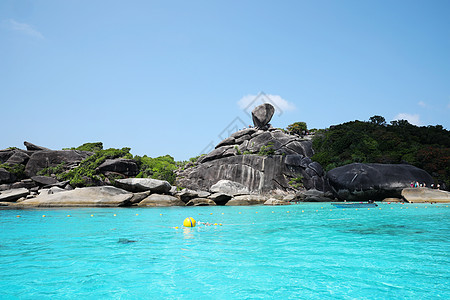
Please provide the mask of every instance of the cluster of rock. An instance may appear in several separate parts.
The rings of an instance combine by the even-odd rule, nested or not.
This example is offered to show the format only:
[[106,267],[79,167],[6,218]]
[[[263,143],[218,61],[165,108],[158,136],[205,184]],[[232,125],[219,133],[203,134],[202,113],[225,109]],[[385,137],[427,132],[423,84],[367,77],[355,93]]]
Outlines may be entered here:
[[[172,186],[166,181],[147,178],[134,178],[138,173],[138,166],[134,160],[126,159],[107,159],[95,171],[106,176],[94,182],[91,178],[83,178],[91,187],[74,189],[67,181],[58,181],[55,175],[45,176],[38,175],[41,170],[56,167],[63,169],[58,172],[67,172],[78,166],[85,159],[94,154],[93,152],[73,150],[52,150],[25,142],[26,150],[14,149],[0,150],[0,163],[14,169],[24,170],[25,179],[18,180],[14,174],[0,167],[0,206],[24,207],[105,206],[194,206],[217,205],[286,205],[296,201],[315,202],[341,200],[353,201],[395,199],[410,201],[450,202],[449,192],[420,189],[408,189],[411,182],[420,182],[430,186],[433,182],[432,177],[425,171],[410,165],[368,164],[355,163],[333,169],[326,174],[320,164],[310,159],[314,153],[311,140],[297,135],[291,135],[280,129],[273,128],[269,123],[275,110],[270,104],[264,104],[255,108],[252,113],[254,126],[237,132],[219,143],[212,152],[199,158],[196,163],[189,163],[184,169],[177,172],[176,186]],[[109,181],[108,176],[116,177],[116,181]]]
[[[0,167],[0,201],[2,206],[10,205],[14,201],[34,198],[44,194],[49,194],[58,193],[62,191],[69,191],[74,189],[69,183],[69,181],[59,181],[54,173],[49,176],[38,175],[40,171],[50,168],[60,168],[59,172],[67,172],[79,166],[82,161],[94,154],[94,152],[74,150],[51,150],[25,141],[26,150],[19,149],[15,148],[11,149],[0,150],[0,165],[8,166],[8,169],[21,170],[21,178],[19,178],[12,172],[10,172],[5,168]],[[138,167],[135,161],[127,159],[108,159],[97,168],[98,173],[105,175],[105,181],[100,180],[95,182],[90,178],[87,177],[83,178],[88,184],[101,186],[110,184],[108,176],[112,175],[116,178],[125,178],[131,176],[136,176],[138,172]]]
[[194,190],[211,190],[212,186],[221,180],[228,180],[246,187],[247,193],[261,195],[276,194],[295,195],[297,201],[304,198],[302,192],[313,190],[321,197],[329,201],[333,198],[323,169],[319,163],[312,161],[310,157],[314,154],[311,140],[295,135],[291,135],[280,129],[273,128],[269,123],[274,111],[273,106],[265,104],[252,111],[255,127],[238,131],[219,143],[212,152],[202,157],[195,163],[188,164],[185,169],[178,172],[177,184]]
[[273,198],[261,195],[252,195],[246,194],[246,188],[224,180],[213,186],[211,192],[187,190],[178,191],[166,181],[147,178],[128,178],[115,181],[115,186],[104,186],[77,188],[68,191],[58,187],[40,190],[38,195],[29,198],[29,191],[24,188],[8,190],[0,193],[0,205],[17,208],[36,207],[122,207],[137,206],[144,207],[177,206],[204,206],[227,205],[253,205],[257,204],[274,205],[288,205],[292,199],[279,197]]

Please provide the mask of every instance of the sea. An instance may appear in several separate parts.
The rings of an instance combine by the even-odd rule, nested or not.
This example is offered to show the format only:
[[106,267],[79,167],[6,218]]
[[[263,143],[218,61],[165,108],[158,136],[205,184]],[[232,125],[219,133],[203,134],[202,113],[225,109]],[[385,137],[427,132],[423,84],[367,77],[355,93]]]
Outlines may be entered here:
[[[303,203],[289,206],[242,206],[135,208],[97,208],[0,210],[0,299],[450,299],[450,208],[448,204],[417,204],[383,203],[375,208],[358,208],[336,209],[329,203]],[[183,227],[183,221],[190,216],[198,222],[196,227]]]

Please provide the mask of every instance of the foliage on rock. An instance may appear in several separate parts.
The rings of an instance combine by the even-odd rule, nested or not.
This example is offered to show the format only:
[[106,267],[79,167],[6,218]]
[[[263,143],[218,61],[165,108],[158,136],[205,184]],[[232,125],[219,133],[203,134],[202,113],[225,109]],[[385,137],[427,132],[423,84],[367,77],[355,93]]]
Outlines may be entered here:
[[26,178],[25,172],[25,166],[21,164],[12,165],[5,163],[4,164],[0,164],[0,168],[4,168],[7,171],[15,176],[17,180],[21,180],[25,178]]
[[168,155],[162,156],[156,158],[152,158],[145,155],[143,157],[135,156],[134,159],[137,163],[140,171],[136,178],[151,178],[156,179],[165,180],[172,184],[173,184],[176,178],[175,170],[177,169],[177,164],[172,156]]
[[307,124],[304,122],[295,122],[295,123],[288,125],[287,130],[289,132],[292,134],[296,134],[300,135],[304,134],[307,130]]
[[101,142],[94,142],[92,143],[86,143],[80,146],[75,148],[75,147],[69,148],[65,148],[62,150],[74,150],[87,151],[94,152],[98,151],[103,150],[103,143]]

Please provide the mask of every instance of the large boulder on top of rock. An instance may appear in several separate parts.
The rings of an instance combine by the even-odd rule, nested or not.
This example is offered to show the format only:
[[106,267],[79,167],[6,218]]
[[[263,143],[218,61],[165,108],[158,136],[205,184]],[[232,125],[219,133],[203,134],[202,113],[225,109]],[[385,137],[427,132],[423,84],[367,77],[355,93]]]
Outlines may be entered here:
[[264,103],[254,108],[252,112],[252,116],[253,122],[255,127],[262,129],[266,129],[267,124],[270,122],[273,115],[275,111],[275,109],[272,105],[268,103]]
[[432,177],[425,171],[419,168],[406,164],[371,164],[354,163],[330,170],[327,174],[330,184],[334,192],[339,199],[344,199],[352,201],[365,200],[382,200],[385,198],[400,198],[402,189],[410,187],[411,182],[417,181],[430,186],[433,181]]
[[55,167],[63,163],[67,166],[75,164],[79,164],[80,162],[93,154],[92,152],[73,150],[59,150],[55,151],[51,150],[41,150],[43,151],[38,151],[32,154],[26,166],[25,171],[26,175],[29,177],[35,176],[39,171],[45,168],[51,167]]
[[171,187],[170,183],[166,181],[156,179],[148,178],[129,178],[125,179],[119,179],[115,181],[115,185],[121,188],[131,192],[139,192],[150,191],[154,193],[167,193],[170,191]]
[[133,194],[124,190],[110,186],[102,186],[100,187],[94,187],[78,188],[68,191],[63,191],[53,194],[43,193],[36,197],[37,198],[28,199],[17,204],[18,206],[53,207],[112,207],[129,206],[132,198]]
[[450,192],[445,191],[441,190],[426,188],[407,188],[402,190],[401,194],[403,198],[409,202],[413,203],[434,202],[441,202],[450,203]]
[[98,171],[102,173],[109,172],[113,172],[123,174],[127,176],[136,176],[138,173],[138,167],[135,161],[131,159],[106,159],[97,169]]
[[249,193],[249,189],[247,187],[240,183],[229,180],[221,180],[216,183],[216,184],[212,185],[210,189],[212,193],[222,193],[227,194],[232,196],[242,194],[247,194]]
[[170,206],[185,206],[185,203],[176,197],[168,195],[153,194],[141,201],[138,205],[139,206],[161,207]]

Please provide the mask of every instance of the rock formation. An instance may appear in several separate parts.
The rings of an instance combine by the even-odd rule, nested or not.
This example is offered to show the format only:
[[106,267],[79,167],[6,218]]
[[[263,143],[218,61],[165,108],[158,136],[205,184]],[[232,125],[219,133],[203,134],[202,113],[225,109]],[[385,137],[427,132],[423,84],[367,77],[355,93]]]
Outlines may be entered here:
[[179,173],[177,184],[190,189],[210,191],[214,193],[219,192],[232,195],[234,193],[224,190],[216,189],[216,185],[223,180],[227,180],[229,185],[239,185],[245,189],[237,193],[264,194],[276,191],[293,192],[303,189],[315,189],[322,192],[328,191],[329,187],[324,177],[324,172],[320,164],[309,159],[313,154],[312,144],[310,140],[304,139],[296,135],[290,135],[279,129],[272,128],[268,125],[273,114],[274,110],[273,106],[267,103],[257,107],[253,111],[253,117],[255,128],[248,128],[237,132],[219,143],[212,152],[200,158],[196,165],[192,165]]
[[331,187],[338,198],[349,200],[382,200],[385,198],[401,198],[401,191],[405,188],[410,187],[411,182],[417,181],[425,184],[429,187],[433,182],[432,177],[425,171],[411,165],[403,164],[371,164],[354,163],[330,170],[327,174]]

